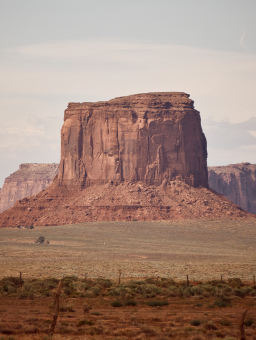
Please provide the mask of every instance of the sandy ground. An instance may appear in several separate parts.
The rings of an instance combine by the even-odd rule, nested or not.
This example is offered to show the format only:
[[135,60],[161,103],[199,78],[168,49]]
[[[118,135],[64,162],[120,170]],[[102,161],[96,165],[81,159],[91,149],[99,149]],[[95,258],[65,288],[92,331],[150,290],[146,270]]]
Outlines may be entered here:
[[[75,224],[76,225],[37,227],[31,230],[27,229],[8,228],[0,230],[0,278],[16,275],[21,271],[23,276],[31,278],[54,277],[59,278],[64,276],[73,275],[81,277],[102,277],[114,279],[118,277],[118,272],[121,268],[123,278],[155,276],[166,277],[182,280],[188,275],[191,280],[204,280],[218,278],[224,273],[224,278],[239,277],[244,280],[251,281],[253,276],[256,272],[256,254],[255,250],[256,232],[256,222],[253,218],[246,220],[210,220],[146,222],[95,222]],[[51,243],[42,245],[35,243],[39,236],[43,236]]]

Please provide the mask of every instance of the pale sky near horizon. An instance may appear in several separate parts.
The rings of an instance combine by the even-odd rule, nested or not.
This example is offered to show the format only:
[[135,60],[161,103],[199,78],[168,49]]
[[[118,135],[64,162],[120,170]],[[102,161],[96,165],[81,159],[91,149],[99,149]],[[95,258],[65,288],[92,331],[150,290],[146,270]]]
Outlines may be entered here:
[[0,0],[0,168],[0,188],[5,178],[17,169],[20,163],[58,163],[60,159],[60,131],[63,121],[63,115],[68,102],[78,102],[108,100],[115,97],[138,93],[168,91],[180,91],[189,93],[201,115],[203,129],[208,142],[208,166],[245,162],[255,163],[256,139],[256,114],[255,105],[256,71],[256,0],[250,0],[126,0]]

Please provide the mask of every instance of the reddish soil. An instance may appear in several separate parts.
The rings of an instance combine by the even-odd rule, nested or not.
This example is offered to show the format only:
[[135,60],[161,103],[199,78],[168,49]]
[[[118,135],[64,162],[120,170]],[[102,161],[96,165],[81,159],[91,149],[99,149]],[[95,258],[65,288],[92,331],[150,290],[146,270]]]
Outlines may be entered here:
[[[161,307],[149,307],[141,301],[134,307],[130,306],[115,308],[111,306],[112,299],[106,297],[90,299],[83,298],[61,299],[61,305],[69,306],[70,310],[59,312],[59,317],[57,323],[54,339],[157,339],[191,339],[195,340],[212,339],[239,339],[239,327],[241,316],[244,310],[248,310],[247,317],[256,320],[255,298],[238,299],[232,302],[232,307],[220,308],[212,308],[213,298],[200,299],[197,297],[185,298],[174,298],[168,299],[170,305]],[[0,339],[9,339],[10,334],[14,335],[13,339],[47,339],[47,335],[52,318],[52,298],[44,298],[32,300],[21,300],[10,298],[0,298],[0,333],[7,336]],[[256,328],[255,324],[245,328],[246,339],[256,339]],[[89,314],[83,315],[83,303],[88,303],[93,306]],[[200,320],[200,325],[196,326],[191,325],[192,320]],[[91,321],[91,325],[83,324],[83,320]]]

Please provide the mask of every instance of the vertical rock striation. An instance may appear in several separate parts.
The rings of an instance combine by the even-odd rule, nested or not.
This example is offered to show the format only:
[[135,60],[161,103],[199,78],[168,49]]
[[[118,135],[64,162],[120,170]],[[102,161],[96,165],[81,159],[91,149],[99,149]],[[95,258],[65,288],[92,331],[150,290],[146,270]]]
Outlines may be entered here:
[[29,163],[25,163],[20,165],[18,170],[6,178],[2,189],[0,192],[0,212],[1,212],[13,206],[16,201],[28,196],[36,195],[38,193],[43,190],[51,184],[54,178],[58,173],[59,164],[45,164]]
[[160,185],[164,179],[171,180],[178,178],[183,179],[186,183],[195,187],[208,187],[206,139],[202,131],[199,112],[194,109],[193,103],[188,94],[176,92],[169,92],[165,93],[154,93],[140,94],[117,98],[107,102],[87,103],[69,103],[68,107],[65,112],[64,122],[61,133],[61,159],[58,180],[60,186],[76,186],[85,187],[91,184],[101,184],[111,181],[130,181],[134,182],[141,181],[151,185]]
[[208,168],[209,180],[209,186],[216,191],[227,197],[230,200],[245,210],[251,213],[256,214],[256,164],[244,163],[238,164],[233,164],[226,166],[210,167]]

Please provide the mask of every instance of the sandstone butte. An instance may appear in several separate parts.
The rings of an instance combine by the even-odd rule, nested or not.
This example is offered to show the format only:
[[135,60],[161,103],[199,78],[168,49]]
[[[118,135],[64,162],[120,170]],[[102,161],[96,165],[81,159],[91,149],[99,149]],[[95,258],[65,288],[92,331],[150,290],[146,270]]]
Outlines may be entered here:
[[13,227],[19,225],[58,225],[101,220],[151,220],[201,218],[239,218],[253,216],[208,187],[207,156],[206,140],[202,131],[200,116],[188,94],[177,92],[147,93],[117,98],[105,102],[89,103],[70,103],[65,111],[64,122],[61,132],[61,157],[58,175],[50,186],[36,195],[17,201],[14,206],[0,214],[0,227]]
[[208,168],[209,180],[209,186],[218,192],[225,196],[233,202],[241,207],[245,210],[251,213],[256,214],[256,164],[244,163],[238,164],[232,164],[227,166],[211,167]]

